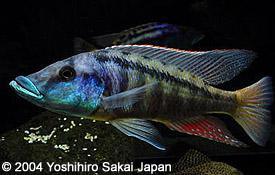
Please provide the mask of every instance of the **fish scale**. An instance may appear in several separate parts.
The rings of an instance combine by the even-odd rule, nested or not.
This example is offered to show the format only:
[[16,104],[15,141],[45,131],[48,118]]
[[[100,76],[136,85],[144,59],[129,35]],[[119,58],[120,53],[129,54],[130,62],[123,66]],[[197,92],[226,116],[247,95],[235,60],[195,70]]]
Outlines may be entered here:
[[[173,102],[173,107],[167,107],[167,105],[162,105],[162,103],[159,103],[159,99],[151,94],[144,97],[146,103],[153,103],[159,109],[156,114],[156,109],[152,108],[148,109],[143,107],[149,105],[143,104],[131,110],[127,109],[128,114],[124,113],[122,115],[120,109],[112,111],[119,117],[123,116],[126,118],[130,118],[135,115],[136,111],[141,111],[137,114],[141,115],[140,118],[156,118],[157,115],[165,113],[166,114],[170,114],[172,116],[189,117],[199,113],[213,110],[218,111],[224,110],[228,111],[231,110],[230,104],[232,106],[234,105],[226,100],[225,99],[227,98],[232,100],[233,96],[217,95],[212,94],[205,88],[198,87],[194,85],[187,80],[179,80],[178,78],[171,76],[167,71],[166,73],[157,71],[157,69],[151,68],[146,67],[141,64],[129,61],[125,57],[131,56],[122,52],[120,53],[109,53],[104,51],[103,53],[96,53],[101,56],[99,56],[99,61],[103,61],[103,64],[108,64],[111,60],[118,64],[119,68],[116,76],[121,78],[122,80],[119,84],[126,84],[124,89],[120,89],[120,91],[130,90],[125,87],[129,87],[128,82],[129,78],[135,74],[135,76],[140,77],[140,81],[135,82],[135,84],[131,84],[131,87],[134,88],[145,84],[144,76],[151,80],[145,83],[149,84],[154,81],[160,81],[159,86],[158,92],[153,92],[159,96],[164,97],[165,101],[169,101]],[[164,93],[162,89],[174,89],[169,93]],[[179,97],[178,101],[174,101],[174,96]],[[175,117],[171,117],[171,120],[175,120]],[[154,114],[154,116],[150,116],[147,114]],[[230,108],[227,109],[223,106],[227,106]],[[166,84],[163,88],[162,84]],[[183,92],[188,92],[187,95]],[[182,104],[179,106],[175,104]],[[134,72],[138,70],[138,73]],[[175,93],[176,90],[179,93]],[[206,104],[212,104],[210,105],[204,105]],[[161,117],[159,120],[163,120]],[[200,100],[196,100],[199,98]]]

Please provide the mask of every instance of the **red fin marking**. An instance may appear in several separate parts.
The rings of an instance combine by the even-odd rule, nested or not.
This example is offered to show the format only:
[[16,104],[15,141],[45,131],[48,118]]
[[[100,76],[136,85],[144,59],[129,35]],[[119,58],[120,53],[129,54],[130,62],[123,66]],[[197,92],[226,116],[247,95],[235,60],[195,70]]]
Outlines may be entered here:
[[205,138],[219,142],[225,143],[231,145],[240,147],[241,146],[247,146],[246,144],[236,139],[230,132],[222,121],[218,119],[211,116],[203,117],[205,116],[196,116],[198,117],[193,117],[182,121],[170,123],[166,124],[169,128],[177,131],[180,132],[188,134],[193,135],[199,136]]

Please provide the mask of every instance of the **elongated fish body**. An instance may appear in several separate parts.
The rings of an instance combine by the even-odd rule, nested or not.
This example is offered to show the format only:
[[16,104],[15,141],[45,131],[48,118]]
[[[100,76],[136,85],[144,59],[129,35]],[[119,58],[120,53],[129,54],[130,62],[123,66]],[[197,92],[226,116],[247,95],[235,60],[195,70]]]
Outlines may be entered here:
[[[158,82],[157,83],[156,87],[149,91],[144,95],[143,99],[133,106],[129,106],[112,110],[110,114],[114,119],[123,117],[128,118],[140,118],[165,121],[176,120],[183,117],[190,117],[202,114],[218,112],[229,112],[235,108],[236,104],[236,99],[233,93],[214,88],[206,84],[201,80],[193,76],[187,72],[183,72],[187,76],[183,79],[176,78],[170,74],[170,70],[164,67],[165,73],[161,71],[150,69],[149,66],[154,64],[155,62],[138,55],[114,50],[106,51],[105,50],[96,52],[93,57],[100,61],[101,66],[107,69],[106,72],[113,72],[106,77],[107,87],[106,93],[111,95],[143,86]],[[126,61],[131,59],[143,61],[143,64],[139,63],[136,64]],[[157,66],[162,66],[161,64]]]
[[98,48],[102,48],[114,45],[137,44],[149,44],[170,47],[186,49],[189,48],[204,38],[204,35],[200,32],[196,30],[191,27],[184,27],[172,24],[155,22],[151,22],[153,23],[148,23],[136,26],[129,29],[124,30],[118,33],[114,33],[100,36],[95,36],[88,40],[88,42],[78,37],[74,39],[74,49],[75,53],[79,53],[83,52],[92,51]]
[[129,44],[134,44],[145,40],[149,40],[152,39],[171,34],[177,34],[181,32],[180,29],[180,27],[175,25],[164,23],[152,22],[154,23],[149,23],[137,26],[120,32],[120,36],[116,39],[113,42],[114,45]]
[[76,55],[48,66],[40,71],[26,76],[20,76],[10,82],[10,86],[22,97],[35,104],[57,113],[109,122],[116,128],[127,135],[140,139],[162,150],[166,150],[166,144],[158,130],[150,121],[160,122],[172,130],[213,140],[234,146],[248,146],[232,135],[223,121],[211,115],[215,113],[221,113],[233,118],[244,130],[255,143],[262,146],[267,142],[269,135],[271,118],[269,109],[272,99],[271,77],[265,77],[251,86],[235,91],[228,91],[219,89],[212,86],[231,80],[250,64],[255,57],[255,53],[251,51],[234,49],[193,52],[146,45],[121,45]]
[[167,46],[179,48],[188,48],[193,45],[195,44],[204,38],[204,35],[200,32],[191,27],[184,27],[172,24],[155,22],[151,22],[153,23],[149,23],[141,25],[125,30],[119,33],[119,35],[112,43],[112,45],[138,44],[150,44],[163,46]]

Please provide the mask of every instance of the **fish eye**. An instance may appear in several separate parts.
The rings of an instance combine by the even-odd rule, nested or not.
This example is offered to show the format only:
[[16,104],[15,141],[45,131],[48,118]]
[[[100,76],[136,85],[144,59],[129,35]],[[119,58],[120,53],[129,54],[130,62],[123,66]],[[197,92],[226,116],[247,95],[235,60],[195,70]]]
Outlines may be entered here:
[[66,67],[62,67],[59,72],[59,76],[65,81],[69,81],[75,78],[76,74],[75,69],[70,66],[64,66]]

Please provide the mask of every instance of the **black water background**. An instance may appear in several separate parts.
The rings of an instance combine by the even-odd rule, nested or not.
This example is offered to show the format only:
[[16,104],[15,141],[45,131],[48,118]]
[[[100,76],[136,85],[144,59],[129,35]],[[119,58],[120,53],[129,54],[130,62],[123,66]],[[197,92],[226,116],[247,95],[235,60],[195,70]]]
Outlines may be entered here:
[[[0,131],[4,132],[15,128],[21,124],[28,121],[30,116],[34,116],[43,110],[27,102],[14,94],[7,85],[16,75],[26,75],[36,71],[56,61],[73,55],[73,38],[77,36],[88,38],[92,36],[115,32],[144,23],[155,21],[173,23],[181,25],[191,26],[204,32],[207,37],[193,49],[202,50],[222,48],[242,48],[254,50],[258,53],[258,58],[249,69],[231,82],[222,86],[228,89],[235,89],[247,86],[267,75],[273,76],[275,67],[274,61],[275,55],[274,43],[275,31],[275,24],[274,7],[266,2],[236,1],[170,1],[119,1],[99,0],[87,1],[67,0],[69,1],[58,1],[51,3],[44,3],[33,1],[11,1],[7,4],[1,4],[0,21],[0,96],[1,98]],[[239,160],[241,165],[249,171],[250,167],[255,167],[259,166],[259,172],[265,168],[269,169],[272,156],[260,157],[253,162],[253,157],[249,157],[233,158],[232,160]]]

